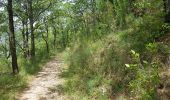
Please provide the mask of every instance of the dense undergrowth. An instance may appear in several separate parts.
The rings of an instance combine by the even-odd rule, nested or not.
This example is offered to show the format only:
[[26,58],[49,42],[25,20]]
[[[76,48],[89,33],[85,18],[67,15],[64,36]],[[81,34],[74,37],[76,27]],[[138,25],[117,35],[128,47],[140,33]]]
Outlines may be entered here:
[[152,16],[147,14],[142,17],[135,18],[134,16],[130,15],[128,19],[130,22],[128,26],[123,29],[119,30],[113,30],[113,32],[109,33],[96,41],[83,39],[73,46],[68,48],[65,52],[66,58],[68,62],[68,70],[62,74],[68,80],[63,87],[63,91],[71,95],[77,95],[73,96],[77,100],[95,99],[100,100],[119,99],[123,99],[156,100],[161,100],[161,97],[157,91],[159,85],[161,81],[159,75],[164,66],[165,66],[166,60],[169,54],[168,51],[168,43],[164,44],[166,43],[157,42],[157,38],[161,37],[162,34],[168,34],[163,32],[160,32],[161,28],[165,26],[162,22],[161,16]]

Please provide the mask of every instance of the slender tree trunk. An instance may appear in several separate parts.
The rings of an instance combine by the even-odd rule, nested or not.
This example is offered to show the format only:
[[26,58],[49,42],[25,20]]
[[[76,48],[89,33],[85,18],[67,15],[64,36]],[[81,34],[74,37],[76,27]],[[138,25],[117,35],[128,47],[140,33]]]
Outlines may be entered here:
[[165,16],[165,23],[170,23],[170,0],[163,0],[164,4],[164,8]]
[[91,7],[92,13],[91,15],[92,19],[92,33],[96,35],[94,35],[92,36],[94,41],[95,41],[96,36],[99,36],[96,31],[96,27],[97,21],[96,22],[97,17],[96,10],[96,1],[95,0],[91,0],[91,3],[92,7],[91,5],[92,9]]
[[29,42],[28,44],[29,40],[29,36],[28,27],[28,22],[29,18],[28,20],[29,16],[29,8],[28,10],[29,7],[28,0],[23,0],[23,3],[25,7],[25,9],[26,13],[25,11],[26,18],[24,18],[25,24],[25,43],[26,57],[28,58],[30,54],[29,51]]
[[164,6],[164,11],[166,14],[167,11],[166,0],[163,0]]
[[47,40],[48,36],[47,34],[46,38],[42,32],[42,37],[46,44],[46,49],[48,54],[49,53],[49,49],[48,38]]
[[[46,31],[46,35],[45,37],[42,33],[42,36],[46,44],[46,49],[48,54],[50,52],[49,48],[48,39],[49,30],[48,29],[48,25],[46,23],[45,26]],[[44,21],[45,24],[46,22]]]
[[15,73],[19,73],[19,71],[17,62],[16,47],[15,39],[14,28],[13,15],[12,4],[12,0],[8,0],[8,4],[7,11],[8,9],[8,14],[9,18],[8,16],[9,24],[9,40],[10,50],[12,58],[12,68],[14,75]]
[[[27,57],[31,56],[30,55],[29,48],[29,38],[28,25],[28,20],[30,19],[26,18],[26,49]],[[25,5],[26,9],[25,7],[26,11],[26,14],[28,18],[29,16],[29,12],[28,7],[29,9],[28,5],[29,7],[28,2],[29,1],[26,2],[25,0],[26,5],[25,3],[26,7]]]
[[29,47],[29,38],[28,25],[28,21],[27,19],[26,26],[26,46],[27,58],[30,54]]
[[53,33],[54,37],[53,44],[55,48],[56,45],[56,38],[57,34],[56,36],[57,32],[55,26],[52,26],[54,31]]
[[27,57],[26,46],[26,40],[25,29],[25,25],[23,20],[22,23],[22,31],[23,43],[24,56],[26,58]]
[[47,33],[46,44],[47,52],[48,54],[50,52],[48,40],[49,35],[48,37],[49,33],[48,26],[46,24],[46,35]]
[[31,57],[35,57],[35,44],[34,31],[33,26],[34,22],[33,17],[33,11],[32,4],[32,0],[28,0],[29,6],[29,18],[30,24],[31,38]]
[[92,15],[93,23],[93,27],[97,26],[96,25],[96,1],[95,0],[91,0],[92,8]]

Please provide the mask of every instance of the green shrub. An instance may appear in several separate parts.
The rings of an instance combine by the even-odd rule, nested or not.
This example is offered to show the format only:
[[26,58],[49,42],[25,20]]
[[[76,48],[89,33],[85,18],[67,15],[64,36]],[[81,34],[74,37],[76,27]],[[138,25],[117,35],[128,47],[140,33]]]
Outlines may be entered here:
[[158,71],[158,67],[159,63],[158,61],[153,61],[150,63],[146,61],[141,60],[143,61],[141,63],[140,59],[140,55],[134,51],[132,49],[131,53],[132,51],[132,63],[130,64],[125,64],[128,69],[129,67],[129,69],[133,76],[130,76],[132,79],[129,84],[130,90],[131,88],[131,94],[133,98],[134,96],[134,99],[149,100],[158,99],[157,93],[156,90],[159,83]]

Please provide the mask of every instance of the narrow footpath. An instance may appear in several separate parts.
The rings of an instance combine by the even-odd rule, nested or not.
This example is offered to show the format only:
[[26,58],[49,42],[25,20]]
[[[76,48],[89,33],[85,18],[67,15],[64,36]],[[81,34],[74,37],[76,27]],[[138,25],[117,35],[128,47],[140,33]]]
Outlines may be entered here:
[[62,71],[63,65],[64,67],[63,61],[59,60],[56,58],[55,58],[50,61],[43,67],[42,71],[41,71],[36,75],[34,80],[31,82],[30,83],[27,89],[23,92],[19,98],[19,100],[69,100],[64,96],[63,96],[57,91],[56,87],[59,85],[63,84],[64,80],[65,79],[63,79],[59,76]]

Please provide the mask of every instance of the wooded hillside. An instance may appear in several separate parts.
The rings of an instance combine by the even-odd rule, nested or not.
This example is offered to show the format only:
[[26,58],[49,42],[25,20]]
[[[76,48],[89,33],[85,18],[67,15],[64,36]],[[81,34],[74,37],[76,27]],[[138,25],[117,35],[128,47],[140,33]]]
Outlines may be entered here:
[[[30,78],[40,72],[46,62],[50,61],[52,57],[56,56],[64,60],[65,65],[67,66],[64,71],[61,71],[61,77],[65,79],[65,83],[58,89],[62,94],[66,95],[74,100],[170,100],[170,61],[169,57],[170,51],[170,0],[0,0],[0,100],[12,100],[16,99],[17,95],[23,91],[28,85]],[[51,100],[48,97],[47,100]]]

